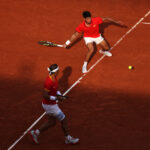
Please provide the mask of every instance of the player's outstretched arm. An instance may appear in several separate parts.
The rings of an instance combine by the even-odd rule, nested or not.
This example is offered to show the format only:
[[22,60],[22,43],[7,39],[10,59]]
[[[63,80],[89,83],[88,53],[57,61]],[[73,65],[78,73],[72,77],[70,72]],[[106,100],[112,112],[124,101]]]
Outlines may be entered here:
[[104,17],[101,19],[105,22],[108,22],[117,24],[122,26],[126,26],[125,25],[123,22],[114,20],[110,18],[106,17]]
[[65,48],[67,48],[69,46],[82,35],[80,34],[82,33],[76,32],[73,34],[72,34],[71,38],[65,42],[66,43],[62,46]]

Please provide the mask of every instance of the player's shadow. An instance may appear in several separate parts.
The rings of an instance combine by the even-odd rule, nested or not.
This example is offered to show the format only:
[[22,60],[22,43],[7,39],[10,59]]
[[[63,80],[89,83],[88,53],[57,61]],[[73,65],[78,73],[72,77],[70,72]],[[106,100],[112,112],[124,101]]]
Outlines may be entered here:
[[69,87],[69,76],[70,76],[72,72],[72,68],[69,66],[68,66],[62,71],[63,73],[63,74],[59,80],[58,82],[59,88],[60,89],[62,93],[66,91]]
[[109,46],[110,47],[111,47],[109,43],[106,39],[104,33],[105,33],[105,29],[108,28],[108,27],[114,25],[112,26],[116,26],[122,28],[128,28],[128,26],[124,25],[120,25],[116,23],[110,22],[112,23],[106,22],[105,22],[99,25],[99,31],[104,38],[107,43]]
[[[105,40],[109,47],[110,50],[111,46],[110,44],[105,37],[104,32],[105,34],[105,29],[112,25],[117,26],[123,28],[129,28],[125,25],[120,25],[116,23],[111,23],[105,22],[99,25],[99,32],[100,32],[102,36]],[[95,43],[94,44],[94,51],[91,57],[90,58],[89,63],[91,60],[97,52],[98,51],[101,49],[97,49],[97,47]],[[102,47],[101,46],[101,48],[102,48]]]

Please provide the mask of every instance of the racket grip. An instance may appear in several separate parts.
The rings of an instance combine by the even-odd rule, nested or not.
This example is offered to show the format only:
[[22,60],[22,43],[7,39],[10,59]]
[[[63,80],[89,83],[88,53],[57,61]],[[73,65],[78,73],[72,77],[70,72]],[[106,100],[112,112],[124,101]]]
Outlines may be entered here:
[[57,44],[57,47],[63,47],[63,45]]

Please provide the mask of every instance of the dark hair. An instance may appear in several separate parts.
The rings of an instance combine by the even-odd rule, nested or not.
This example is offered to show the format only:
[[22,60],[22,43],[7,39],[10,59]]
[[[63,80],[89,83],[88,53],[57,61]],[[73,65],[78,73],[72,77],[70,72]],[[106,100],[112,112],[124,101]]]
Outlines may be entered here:
[[84,18],[91,17],[91,13],[88,11],[84,11],[82,14]]
[[52,71],[58,67],[58,65],[57,64],[53,64],[49,67],[50,71]]

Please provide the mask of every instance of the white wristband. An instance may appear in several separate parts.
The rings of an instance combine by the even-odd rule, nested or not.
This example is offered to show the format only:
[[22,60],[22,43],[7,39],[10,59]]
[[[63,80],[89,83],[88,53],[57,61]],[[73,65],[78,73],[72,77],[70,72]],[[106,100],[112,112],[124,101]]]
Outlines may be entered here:
[[50,96],[50,100],[56,100],[56,96]]
[[71,43],[70,40],[68,40],[64,43],[67,45],[69,45]]
[[62,95],[60,91],[57,91],[57,95]]

